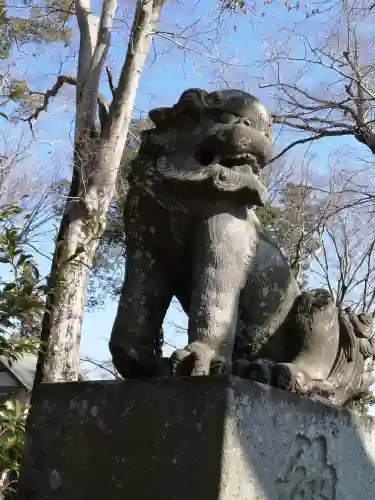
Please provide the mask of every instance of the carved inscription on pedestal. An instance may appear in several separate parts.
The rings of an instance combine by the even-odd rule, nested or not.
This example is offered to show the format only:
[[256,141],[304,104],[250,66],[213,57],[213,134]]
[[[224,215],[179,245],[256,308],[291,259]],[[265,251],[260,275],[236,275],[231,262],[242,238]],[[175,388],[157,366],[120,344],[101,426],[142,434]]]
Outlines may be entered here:
[[324,436],[319,436],[311,440],[302,435],[298,435],[287,457],[284,471],[279,476],[277,480],[278,500],[336,500],[336,489],[337,477],[335,468],[327,462],[327,444]]

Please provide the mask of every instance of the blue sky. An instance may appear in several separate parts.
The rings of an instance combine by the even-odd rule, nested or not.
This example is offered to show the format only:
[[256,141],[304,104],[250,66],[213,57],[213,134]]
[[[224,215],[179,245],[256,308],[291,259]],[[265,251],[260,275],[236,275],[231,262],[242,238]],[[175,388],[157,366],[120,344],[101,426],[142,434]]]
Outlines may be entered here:
[[[266,101],[272,109],[272,99],[258,88],[257,82],[262,73],[260,66],[254,62],[261,60],[264,48],[273,40],[278,38],[278,30],[304,18],[303,14],[288,13],[280,0],[269,6],[259,2],[260,8],[257,14],[246,16],[242,14],[225,18],[224,24],[219,30],[220,38],[216,35],[217,22],[213,23],[215,2],[211,0],[204,0],[199,2],[167,2],[158,27],[164,34],[156,39],[143,72],[136,99],[134,116],[141,116],[151,108],[174,104],[183,90],[190,87],[213,89],[223,85],[220,81],[220,74],[229,79],[240,88],[245,88]],[[68,87],[52,102],[47,112],[41,115],[35,127],[36,142],[33,146],[27,161],[43,167],[47,170],[59,165],[61,176],[70,178],[70,167],[72,155],[71,139],[74,121],[74,89]],[[77,44],[77,32],[74,26],[73,44],[68,48],[50,46],[44,49],[42,55],[33,57],[33,47],[25,46],[21,60],[17,54],[17,64],[14,70],[27,76],[30,87],[36,90],[45,91],[53,84],[59,71],[64,74],[75,74],[74,58]],[[100,360],[109,358],[107,344],[117,306],[115,301],[107,300],[104,309],[97,312],[86,313],[84,320],[81,354]],[[130,3],[125,1],[117,13],[112,46],[108,59],[108,64],[117,80],[127,46],[128,24],[132,13],[128,11]],[[310,153],[315,155],[314,162],[324,171],[329,154],[340,145],[346,146],[348,151],[359,146],[350,139],[334,141],[326,140],[312,146]],[[166,38],[170,32],[182,32],[182,27],[191,26],[182,36],[189,38],[190,51],[183,50]],[[175,331],[168,321],[165,326],[167,337],[179,347],[186,342],[184,335]],[[173,306],[168,315],[168,320],[182,325],[186,324],[186,317]],[[39,243],[45,252],[51,253],[53,248],[49,237]],[[318,29],[319,19],[310,21],[310,30]],[[108,86],[103,78],[102,92],[109,96]],[[49,263],[40,259],[43,271],[48,272]],[[232,61],[224,72],[220,60]],[[187,41],[180,36],[176,43],[184,45]],[[262,22],[259,14],[263,9],[266,14]],[[293,153],[297,158],[302,153],[302,148]],[[283,142],[290,140],[291,136],[283,135]],[[25,135],[29,133],[25,124]],[[101,3],[96,1],[94,7]]]

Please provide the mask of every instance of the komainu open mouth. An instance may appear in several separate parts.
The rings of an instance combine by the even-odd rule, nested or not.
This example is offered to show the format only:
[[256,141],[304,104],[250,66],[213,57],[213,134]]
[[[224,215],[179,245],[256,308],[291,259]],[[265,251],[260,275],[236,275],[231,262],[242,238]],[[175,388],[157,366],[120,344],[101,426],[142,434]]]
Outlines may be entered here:
[[203,165],[209,165],[212,163],[218,163],[227,168],[232,168],[241,166],[246,165],[250,165],[252,169],[253,173],[257,175],[259,171],[258,165],[256,159],[252,154],[248,153],[234,154],[226,155],[221,157],[213,152],[207,148],[202,148],[196,156],[199,162]]
[[229,155],[223,158],[220,162],[223,166],[230,168],[238,166],[246,165],[250,165],[252,169],[254,174],[259,174],[259,169],[255,157],[249,153],[244,153],[240,154],[234,155]]

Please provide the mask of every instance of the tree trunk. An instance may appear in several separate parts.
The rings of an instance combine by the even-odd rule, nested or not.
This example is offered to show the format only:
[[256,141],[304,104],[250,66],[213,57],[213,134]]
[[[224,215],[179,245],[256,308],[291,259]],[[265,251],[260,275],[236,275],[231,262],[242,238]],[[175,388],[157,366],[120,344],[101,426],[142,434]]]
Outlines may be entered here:
[[105,229],[108,209],[114,194],[115,184],[130,123],[138,83],[164,0],[138,0],[126,55],[118,85],[108,112],[102,121],[100,135],[96,127],[98,89],[100,76],[110,43],[110,30],[117,5],[116,0],[104,0],[99,27],[96,19],[91,12],[89,0],[76,0],[76,12],[81,36],[78,62],[77,83],[75,145],[73,178],[58,236],[49,280],[50,292],[47,299],[47,310],[43,319],[41,338],[42,344],[39,354],[35,382],[77,380],[79,372],[79,346],[89,274],[99,241]]

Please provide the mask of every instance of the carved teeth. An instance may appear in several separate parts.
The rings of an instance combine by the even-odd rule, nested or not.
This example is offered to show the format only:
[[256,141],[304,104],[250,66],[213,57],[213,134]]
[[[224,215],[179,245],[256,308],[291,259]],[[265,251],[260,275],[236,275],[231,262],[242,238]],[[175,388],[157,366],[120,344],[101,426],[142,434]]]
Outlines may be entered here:
[[251,163],[249,164],[254,163],[254,156],[248,153],[242,153],[244,154],[233,155],[229,155],[223,158],[222,159],[222,163],[225,164],[236,165],[240,164],[244,164],[248,162]]
[[247,159],[251,159],[254,157],[249,153],[243,153],[241,154],[233,155],[229,155],[223,159],[225,160],[223,161],[228,160],[234,160]]
[[243,153],[241,154],[233,155],[229,155],[221,159],[220,163],[224,166],[231,168],[239,167],[245,165],[249,165],[256,176],[259,172],[259,170],[254,156],[249,153]]
[[242,153],[244,154],[239,154],[234,156],[234,158],[249,158],[252,156],[248,153]]
[[241,153],[243,154],[232,155],[228,155],[224,157],[217,155],[213,158],[210,164],[224,164],[227,162],[234,165],[237,163],[235,162],[246,160],[250,160],[254,161],[254,156],[249,153]]

